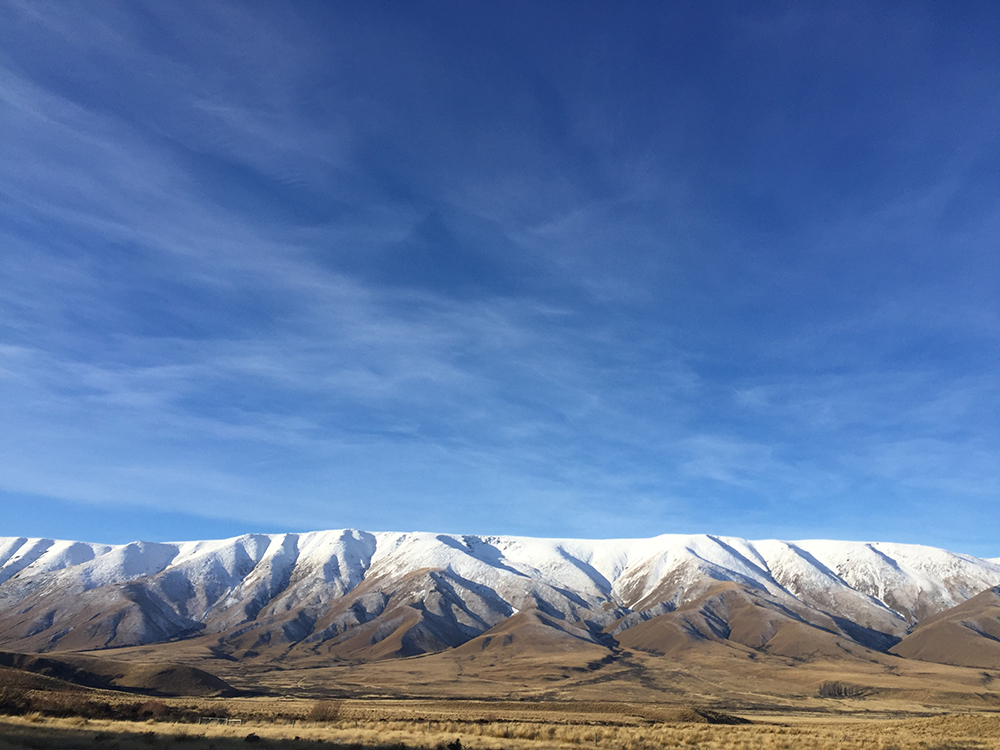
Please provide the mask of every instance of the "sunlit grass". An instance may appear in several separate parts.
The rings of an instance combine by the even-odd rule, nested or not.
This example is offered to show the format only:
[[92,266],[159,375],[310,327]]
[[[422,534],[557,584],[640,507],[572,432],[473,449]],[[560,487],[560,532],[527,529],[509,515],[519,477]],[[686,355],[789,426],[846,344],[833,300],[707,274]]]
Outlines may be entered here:
[[1000,748],[1000,717],[993,715],[970,715],[887,721],[819,721],[789,725],[774,724],[724,725],[652,723],[637,726],[505,721],[423,721],[337,719],[323,722],[300,720],[283,723],[253,721],[237,726],[216,726],[147,721],[141,722],[46,717],[33,714],[0,718],[0,750],[46,750],[105,747],[121,750],[153,750],[157,748],[223,750],[256,744],[260,747],[295,748],[316,747],[320,741],[325,747],[364,748],[456,748],[456,741],[469,750],[512,748],[605,748],[619,750],[652,750],[662,748],[700,748],[704,750],[798,750],[802,749],[887,750],[911,748],[926,750]]

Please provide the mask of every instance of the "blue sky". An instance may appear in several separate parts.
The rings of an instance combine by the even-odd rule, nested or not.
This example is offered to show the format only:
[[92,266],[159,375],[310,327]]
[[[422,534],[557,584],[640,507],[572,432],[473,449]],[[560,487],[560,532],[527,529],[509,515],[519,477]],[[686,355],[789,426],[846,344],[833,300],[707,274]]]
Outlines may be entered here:
[[986,556],[1000,555],[996,519],[1000,487],[1000,12],[993,3],[780,3],[357,3],[45,2],[6,0],[0,14],[0,532],[113,541],[218,537],[249,531],[357,528],[594,537],[706,532],[749,537],[876,539],[930,544]]

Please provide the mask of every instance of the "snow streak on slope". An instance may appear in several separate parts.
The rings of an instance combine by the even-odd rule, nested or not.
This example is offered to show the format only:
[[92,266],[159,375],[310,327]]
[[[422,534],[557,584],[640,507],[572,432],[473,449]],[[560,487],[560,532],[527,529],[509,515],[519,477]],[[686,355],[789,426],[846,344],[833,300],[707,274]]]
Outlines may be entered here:
[[637,540],[569,540],[341,530],[299,534],[247,535],[228,540],[116,545],[20,538],[0,538],[0,643],[25,650],[133,645],[209,633],[250,655],[267,648],[331,649],[340,655],[407,655],[458,646],[500,624],[518,612],[535,611],[575,638],[606,644],[620,630],[700,600],[726,581],[749,592],[753,600],[797,621],[870,645],[872,633],[898,639],[923,618],[936,614],[1000,583],[1000,563],[916,545],[822,541],[756,541],[706,535],[669,535]]

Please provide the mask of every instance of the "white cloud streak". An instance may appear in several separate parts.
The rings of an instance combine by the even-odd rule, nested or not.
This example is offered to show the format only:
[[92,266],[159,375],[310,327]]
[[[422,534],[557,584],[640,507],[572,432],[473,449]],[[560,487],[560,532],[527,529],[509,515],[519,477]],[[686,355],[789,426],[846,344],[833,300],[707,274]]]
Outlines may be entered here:
[[[613,175],[611,196],[589,197],[562,175],[539,172],[428,177],[448,209],[487,222],[558,294],[493,290],[466,296],[381,281],[340,261],[367,260],[413,236],[428,211],[419,201],[385,195],[357,144],[380,106],[337,91],[338,112],[304,118],[294,92],[297,72],[320,62],[240,6],[199,7],[189,43],[211,62],[189,63],[147,48],[127,32],[129,11],[106,7],[85,18],[68,6],[12,3],[7,12],[44,29],[78,54],[98,54],[109,69],[130,68],[129,81],[149,77],[149,101],[91,104],[0,56],[0,241],[0,333],[0,420],[0,489],[103,504],[128,503],[213,515],[239,514],[265,522],[380,527],[449,525],[539,533],[647,533],[662,524],[697,526],[740,505],[725,531],[828,497],[843,503],[839,523],[889,488],[904,488],[917,498],[987,497],[996,492],[997,430],[976,406],[1000,401],[993,379],[976,372],[961,378],[923,362],[882,363],[871,340],[959,329],[988,337],[997,331],[996,314],[975,301],[919,314],[924,297],[895,287],[845,312],[750,333],[743,349],[755,360],[736,374],[716,375],[736,358],[712,333],[767,294],[764,286],[710,277],[729,296],[689,311],[691,268],[707,239],[726,242],[726,228],[706,227],[707,215],[683,216],[693,191],[681,176],[659,174],[642,154]],[[872,243],[928,214],[955,195],[951,182],[824,230],[829,237],[803,239],[817,256],[836,257],[835,246]],[[208,156],[268,187],[301,189],[331,214],[299,220],[277,207],[242,205],[190,166]],[[825,264],[755,266],[750,258],[739,267],[775,277],[774,285],[816,284]],[[156,4],[147,7],[168,29],[189,21]],[[226,78],[245,64],[239,86]]]

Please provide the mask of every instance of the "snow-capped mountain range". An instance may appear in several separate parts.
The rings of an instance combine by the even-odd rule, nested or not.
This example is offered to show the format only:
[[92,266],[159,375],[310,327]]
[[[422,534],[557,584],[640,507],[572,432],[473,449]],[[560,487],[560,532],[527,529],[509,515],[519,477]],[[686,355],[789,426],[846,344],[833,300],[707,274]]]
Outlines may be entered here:
[[[561,639],[611,648],[676,641],[675,637],[729,642],[756,649],[809,649],[825,639],[861,648],[905,650],[905,638],[922,622],[1000,585],[1000,562],[917,545],[829,541],[757,541],[709,535],[669,535],[633,540],[573,540],[342,530],[294,534],[252,534],[226,540],[112,545],[46,539],[0,538],[0,647],[21,651],[94,649],[200,638],[236,658],[291,658],[303,654],[358,659],[406,656],[454,648],[528,621]],[[802,640],[789,633],[816,634],[805,647]],[[747,611],[755,613],[748,632]]]

